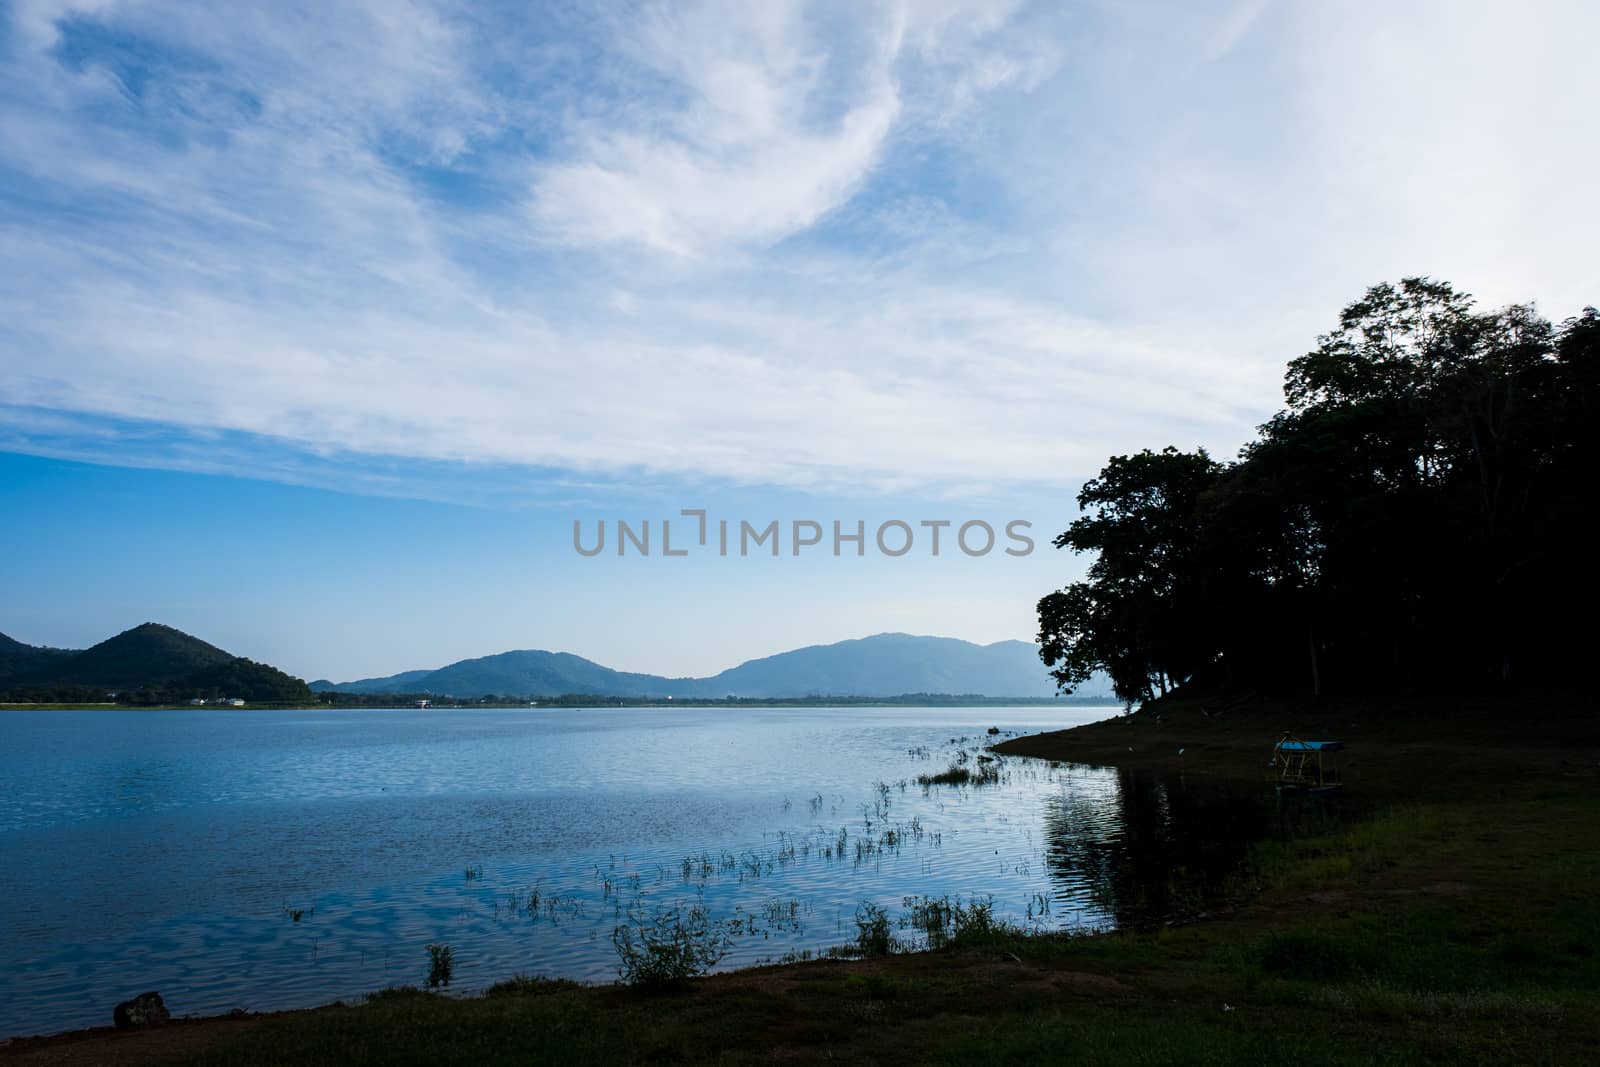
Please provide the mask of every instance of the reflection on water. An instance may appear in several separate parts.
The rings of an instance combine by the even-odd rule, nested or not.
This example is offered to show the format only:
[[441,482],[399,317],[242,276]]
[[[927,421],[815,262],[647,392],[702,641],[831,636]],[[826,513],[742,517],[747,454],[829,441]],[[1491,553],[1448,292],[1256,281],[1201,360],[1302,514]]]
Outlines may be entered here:
[[1344,816],[1339,800],[1279,795],[1269,788],[1253,789],[1182,776],[1122,769],[1101,771],[1100,789],[1063,791],[1045,799],[1046,862],[1058,894],[1071,899],[1087,887],[1115,927],[1145,928],[1194,915],[1225,890],[1229,879],[1239,873],[1253,842],[1326,832]]
[[114,1002],[157,988],[178,1015],[307,1006],[425,978],[428,943],[452,946],[456,991],[471,992],[520,972],[598,981],[617,975],[613,930],[669,909],[702,909],[730,945],[723,968],[818,953],[852,940],[863,901],[884,909],[902,945],[926,943],[925,916],[942,901],[992,901],[995,918],[1042,930],[1144,925],[1192,910],[1235,869],[1252,839],[1291,832],[1326,806],[1280,805],[1270,790],[1228,791],[1107,769],[981,758],[989,730],[1035,731],[1103,717],[1106,709],[800,709],[415,710],[0,714],[0,901],[0,1036],[106,1023]]

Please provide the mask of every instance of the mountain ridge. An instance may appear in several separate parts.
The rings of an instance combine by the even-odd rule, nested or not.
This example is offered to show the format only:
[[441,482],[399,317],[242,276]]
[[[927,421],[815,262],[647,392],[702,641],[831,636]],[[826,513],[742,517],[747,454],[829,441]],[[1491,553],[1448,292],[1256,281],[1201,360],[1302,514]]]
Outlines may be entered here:
[[[1055,685],[1039,659],[1037,646],[1016,639],[980,644],[953,638],[892,632],[797,648],[751,659],[707,677],[671,677],[616,670],[569,652],[534,649],[514,650],[456,661],[444,666],[337,684],[322,678],[309,685],[271,666],[242,658],[169,626],[148,621],[81,651],[32,646],[0,633],[0,689],[22,700],[104,700],[110,691],[129,703],[170,703],[224,696],[267,702],[309,702],[317,691],[369,695],[416,694],[467,699],[489,696],[532,698],[584,695],[644,699],[719,699],[892,698],[910,694],[1038,699],[1057,695]],[[1080,688],[1078,696],[1110,696],[1106,685]]]
[[[982,645],[960,639],[893,632],[798,648],[746,661],[709,677],[671,677],[615,670],[572,653],[535,649],[514,650],[460,660],[431,671],[412,671],[342,683],[320,679],[312,684],[313,690],[373,695],[415,693],[462,698],[492,695],[537,698],[579,693],[605,697],[682,698],[890,697],[910,693],[1031,698],[1055,696],[1056,688],[1032,644],[1014,639]],[[1086,695],[1100,695],[1099,687],[1090,687]]]

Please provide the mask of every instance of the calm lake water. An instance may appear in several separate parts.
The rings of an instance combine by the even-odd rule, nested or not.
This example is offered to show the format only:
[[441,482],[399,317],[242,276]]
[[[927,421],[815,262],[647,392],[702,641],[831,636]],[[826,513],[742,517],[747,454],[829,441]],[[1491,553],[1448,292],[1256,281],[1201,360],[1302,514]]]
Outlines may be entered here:
[[863,901],[883,906],[908,946],[920,941],[907,919],[918,898],[992,899],[996,916],[1040,928],[1103,928],[1155,920],[1188,906],[1238,863],[1251,839],[1282,829],[1273,801],[1112,770],[1005,758],[996,785],[922,787],[915,781],[960,761],[977,770],[991,725],[1006,733],[1055,729],[1108,716],[1117,709],[1023,707],[968,709],[574,709],[47,712],[0,715],[0,1037],[109,1023],[113,1004],[144,990],[160,990],[175,1015],[307,1006],[425,980],[430,942],[454,949],[454,992],[472,992],[519,972],[602,982],[618,974],[612,930],[669,908],[703,906],[732,944],[720,967],[737,967],[850,943]]

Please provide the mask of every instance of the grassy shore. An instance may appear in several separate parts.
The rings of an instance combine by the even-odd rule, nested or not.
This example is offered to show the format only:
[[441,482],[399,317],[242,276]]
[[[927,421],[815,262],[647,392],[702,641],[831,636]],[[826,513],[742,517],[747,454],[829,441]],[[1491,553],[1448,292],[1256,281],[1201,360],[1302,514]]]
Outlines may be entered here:
[[1155,702],[1135,712],[1068,730],[1017,737],[995,747],[1002,753],[1084,763],[1195,774],[1264,783],[1272,744],[1287,732],[1307,740],[1340,740],[1350,747],[1339,757],[1348,790],[1379,803],[1503,793],[1552,782],[1600,784],[1600,715],[1591,701],[1556,697],[1514,701],[1430,698],[1302,702],[1218,698],[1171,699]]
[[137,705],[112,702],[0,702],[0,711],[123,711],[134,712],[175,710],[228,712],[246,710],[301,710],[318,707],[319,705],[293,702],[275,703],[254,703],[239,707],[216,705],[201,706],[188,703],[170,704]]
[[59,702],[32,702],[0,701],[0,711],[16,710],[21,711],[50,710],[90,710],[115,709],[124,706],[111,702],[79,702],[75,703]]
[[1231,900],[1203,920],[1159,930],[1089,937],[1029,936],[1003,929],[974,931],[938,952],[853,961],[829,960],[716,975],[664,991],[527,981],[467,1000],[393,991],[359,1004],[277,1015],[187,1022],[145,1033],[93,1032],[12,1043],[0,1056],[22,1063],[751,1063],[799,1059],[870,1063],[1600,1063],[1600,758],[1592,712],[1573,707],[1305,707],[1172,701],[1106,723],[1007,741],[1002,750],[1052,759],[1183,769],[1184,773],[1257,779],[1276,730],[1347,740],[1349,789],[1372,796],[1376,813],[1327,837],[1259,845]]

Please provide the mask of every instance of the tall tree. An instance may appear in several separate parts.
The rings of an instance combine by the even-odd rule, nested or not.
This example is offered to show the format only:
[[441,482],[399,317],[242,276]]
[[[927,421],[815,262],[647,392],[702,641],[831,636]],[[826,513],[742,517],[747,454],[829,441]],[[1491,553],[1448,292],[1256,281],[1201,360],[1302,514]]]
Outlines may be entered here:
[[1170,448],[1114,458],[1078,497],[1083,514],[1054,543],[1096,556],[1085,578],[1039,601],[1041,654],[1063,688],[1105,668],[1122,698],[1135,702],[1196,677],[1217,685],[1309,694],[1376,686],[1494,686],[1552,678],[1589,652],[1587,636],[1561,623],[1564,611],[1600,596],[1589,542],[1599,516],[1589,485],[1600,458],[1600,315],[1592,307],[1555,329],[1528,304],[1479,313],[1468,296],[1443,282],[1412,278],[1373,287],[1341,313],[1337,327],[1287,366],[1284,407],[1229,466]]
[[1095,670],[1106,670],[1119,697],[1133,703],[1187,680],[1209,657],[1191,631],[1200,609],[1200,587],[1195,566],[1199,537],[1196,509],[1198,496],[1213,485],[1223,468],[1202,450],[1187,454],[1171,447],[1112,458],[1097,478],[1085,483],[1077,498],[1084,515],[1052,542],[1059,548],[1098,553],[1085,578],[1039,601],[1041,656],[1065,692],[1086,681]]

